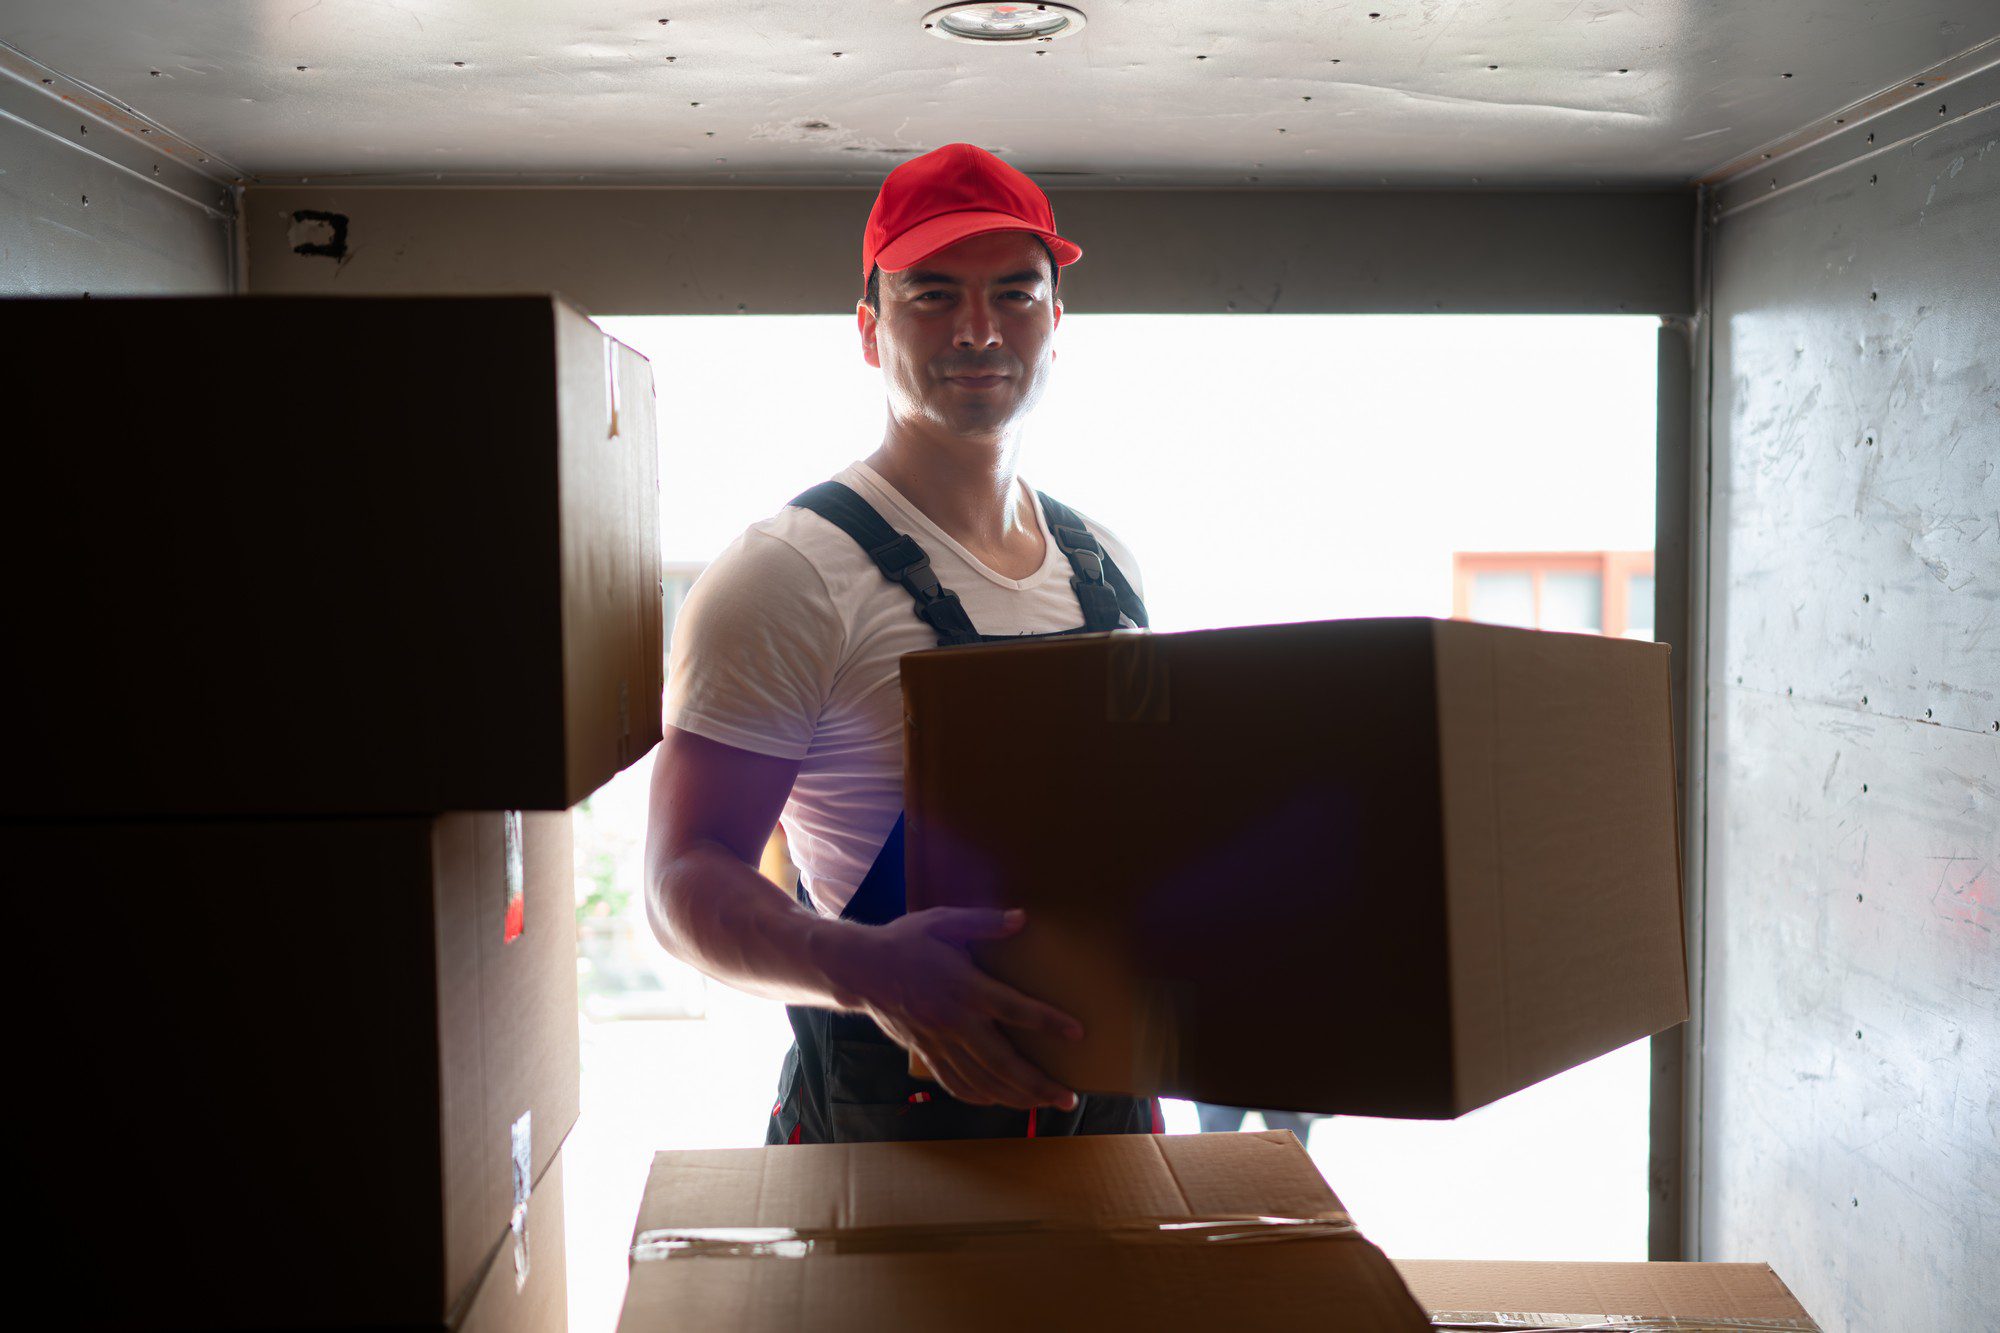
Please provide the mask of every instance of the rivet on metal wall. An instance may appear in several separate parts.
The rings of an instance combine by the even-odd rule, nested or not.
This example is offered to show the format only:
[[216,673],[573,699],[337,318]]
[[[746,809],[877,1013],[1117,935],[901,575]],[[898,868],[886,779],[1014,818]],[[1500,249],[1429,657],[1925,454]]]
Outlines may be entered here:
[[1858,1208],[1858,1197],[1853,1197],[1851,1200],[1851,1206]]
[[1340,58],[1330,58],[1328,62],[1336,64],[1341,63]]
[[84,208],[89,206],[89,200],[87,195],[83,195],[81,198],[81,204]]
[[665,26],[671,21],[666,18],[661,18],[657,20],[658,25]]
[[295,67],[296,72],[306,72],[308,67],[304,65],[300,65]]
[[1486,68],[1490,71],[1497,71],[1500,67],[1496,64],[1489,64]]
[[1620,67],[1615,72],[1621,75],[1625,75],[1630,73],[1629,67]]
[[1302,95],[1301,100],[1303,101],[1310,102],[1312,99],[1310,95]]
[[1780,77],[1784,79],[1789,79],[1793,78],[1793,74],[1789,72],[1785,72]]
[[87,124],[79,125],[79,134],[88,134],[88,128]]
[[1870,132],[1867,136],[1865,142],[1872,145],[1875,141],[1875,136],[1873,132]]
[[1933,717],[1933,711],[1929,708],[1925,708],[1925,716],[1928,720]]
[[1861,893],[1856,893],[1856,902],[1864,902],[1864,895]]
[[1874,302],[1878,300],[1878,293],[1872,290],[1869,295],[1870,302]]
[[152,77],[159,77],[161,74],[161,70],[154,69],[149,71],[149,75]]
[[1861,599],[1865,604],[1870,602],[1870,594],[1863,592]]
[[1861,784],[1861,790],[1864,795],[1869,791],[1869,785],[1865,782]]
[[1863,1034],[1861,1030],[1857,1029],[1855,1032],[1855,1036],[1857,1040],[1863,1039]]
[[1947,113],[1947,104],[1940,104],[1938,108],[1938,114],[1944,117]]
[[1872,173],[1869,178],[1869,183],[1871,186],[1878,183],[1878,176]]
[[1861,698],[1861,704],[1865,706],[1869,703],[1868,696],[1864,695]]

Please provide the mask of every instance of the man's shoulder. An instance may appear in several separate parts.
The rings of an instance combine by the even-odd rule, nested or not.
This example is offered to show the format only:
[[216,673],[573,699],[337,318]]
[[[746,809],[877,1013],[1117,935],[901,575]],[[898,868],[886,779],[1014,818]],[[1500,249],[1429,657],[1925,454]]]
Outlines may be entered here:
[[842,605],[856,592],[855,585],[880,581],[874,566],[853,538],[814,512],[788,504],[775,513],[749,526],[706,566],[699,581],[709,584],[709,592],[755,593],[789,599],[806,598]]

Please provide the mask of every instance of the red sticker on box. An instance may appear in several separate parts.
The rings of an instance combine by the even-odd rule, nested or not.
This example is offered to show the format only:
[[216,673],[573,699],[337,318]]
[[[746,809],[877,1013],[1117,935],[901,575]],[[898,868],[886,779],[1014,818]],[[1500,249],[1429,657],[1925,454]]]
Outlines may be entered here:
[[505,908],[503,942],[512,942],[523,934],[525,923],[525,875],[522,816],[519,811],[508,811],[503,815],[505,876]]

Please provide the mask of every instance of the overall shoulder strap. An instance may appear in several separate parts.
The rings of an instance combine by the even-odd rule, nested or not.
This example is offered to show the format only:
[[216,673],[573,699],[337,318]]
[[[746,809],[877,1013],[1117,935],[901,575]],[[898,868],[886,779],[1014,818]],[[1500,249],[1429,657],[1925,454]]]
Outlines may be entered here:
[[941,586],[924,551],[911,537],[897,532],[859,494],[838,481],[826,481],[808,489],[790,502],[794,506],[808,509],[834,524],[859,544],[888,580],[902,585],[915,601],[917,614],[937,632],[940,647],[978,641],[978,635],[956,594]]
[[1037,491],[1048,521],[1059,546],[1070,561],[1074,572],[1071,581],[1085,614],[1087,630],[1107,630],[1119,627],[1121,611],[1135,626],[1148,627],[1147,611],[1130,582],[1105,551],[1080,516],[1045,493]]

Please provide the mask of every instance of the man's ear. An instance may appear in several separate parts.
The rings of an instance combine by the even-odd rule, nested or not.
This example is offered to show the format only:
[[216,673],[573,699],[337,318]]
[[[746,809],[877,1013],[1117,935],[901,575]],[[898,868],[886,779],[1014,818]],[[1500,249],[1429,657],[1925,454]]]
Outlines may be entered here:
[[1052,328],[1059,327],[1063,313],[1063,304],[1059,295],[1052,299],[1053,315]]
[[861,340],[862,352],[865,362],[872,367],[879,369],[880,363],[877,345],[877,329],[878,319],[875,311],[864,301],[857,301],[857,324]]

